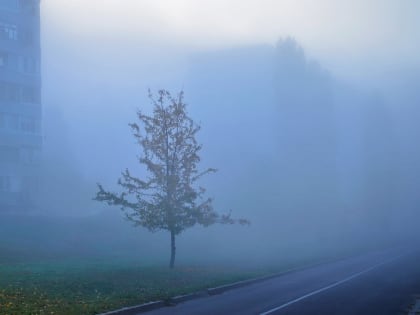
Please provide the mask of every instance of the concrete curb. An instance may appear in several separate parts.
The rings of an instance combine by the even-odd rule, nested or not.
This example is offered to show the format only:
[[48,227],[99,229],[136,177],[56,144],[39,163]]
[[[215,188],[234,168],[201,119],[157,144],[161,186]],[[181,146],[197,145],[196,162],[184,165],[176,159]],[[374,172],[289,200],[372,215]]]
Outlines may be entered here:
[[196,292],[171,298],[167,301],[159,301],[147,303],[131,307],[127,307],[117,310],[99,314],[96,315],[133,315],[153,310],[167,306],[174,306],[177,304],[196,299],[223,293],[230,290],[243,287],[268,280],[286,275],[295,272],[297,272],[322,265],[340,261],[352,257],[359,256],[355,255],[353,256],[337,258],[319,262],[300,267],[294,268],[281,272],[246,280],[239,281],[233,283],[207,289],[203,291]]
[[246,280],[244,280],[229,284],[212,288],[208,288],[207,291],[209,295],[214,295],[221,294],[229,290],[246,286],[256,283],[262,282],[270,279],[285,275],[286,274],[294,271],[296,270],[291,270],[283,272],[260,277]]
[[177,304],[185,302],[191,300],[195,299],[202,298],[209,296],[209,294],[207,290],[203,290],[205,291],[200,291],[189,294],[178,296],[171,298],[169,302],[171,303],[169,304]]
[[261,282],[295,272],[303,270],[323,264],[332,262],[337,260],[330,260],[332,261],[327,261],[288,270],[282,272],[269,275],[246,280],[239,281],[233,283],[207,289],[202,291],[195,292],[190,294],[182,295],[171,298],[167,301],[156,301],[130,307],[127,307],[112,311],[98,314],[99,315],[133,315],[146,312],[167,306],[174,306],[177,304],[196,299],[224,293],[224,292],[256,283]]

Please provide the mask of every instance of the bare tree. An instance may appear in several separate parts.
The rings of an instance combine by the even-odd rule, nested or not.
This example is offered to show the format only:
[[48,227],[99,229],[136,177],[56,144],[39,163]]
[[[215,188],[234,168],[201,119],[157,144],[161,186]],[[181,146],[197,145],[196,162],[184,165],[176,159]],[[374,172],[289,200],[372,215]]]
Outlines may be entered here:
[[182,90],[175,99],[167,90],[160,90],[156,100],[149,90],[149,97],[153,106],[153,115],[149,116],[139,111],[137,115],[139,122],[130,124],[134,135],[143,152],[138,162],[145,166],[149,176],[143,179],[132,176],[127,168],[117,183],[123,188],[123,192],[119,194],[105,191],[102,185],[98,184],[98,190],[95,200],[106,202],[110,205],[120,206],[125,212],[127,218],[137,226],[145,227],[151,232],[166,230],[170,232],[171,246],[170,268],[174,268],[176,250],[175,241],[176,236],[186,229],[198,224],[208,226],[215,223],[232,224],[250,224],[246,219],[235,220],[231,218],[230,213],[226,215],[220,215],[213,209],[212,199],[204,197],[205,189],[196,183],[202,176],[217,171],[211,168],[201,171],[196,167],[200,160],[199,153],[202,147],[196,140],[196,135],[200,128],[187,114]]

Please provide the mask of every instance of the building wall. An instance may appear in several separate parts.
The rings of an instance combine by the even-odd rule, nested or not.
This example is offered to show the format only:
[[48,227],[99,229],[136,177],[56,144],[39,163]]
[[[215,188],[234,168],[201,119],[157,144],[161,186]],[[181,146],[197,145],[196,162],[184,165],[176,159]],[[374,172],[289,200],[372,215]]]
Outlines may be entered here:
[[41,120],[42,115],[40,62],[41,58],[40,39],[40,0],[0,0],[0,7],[0,211],[28,207],[31,203],[31,198],[36,188],[36,172],[42,145]]

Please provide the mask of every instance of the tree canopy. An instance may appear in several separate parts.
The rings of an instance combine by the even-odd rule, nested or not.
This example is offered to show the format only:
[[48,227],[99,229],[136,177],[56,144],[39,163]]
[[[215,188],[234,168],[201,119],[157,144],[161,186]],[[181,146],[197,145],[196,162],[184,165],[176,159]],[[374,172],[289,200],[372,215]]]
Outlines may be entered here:
[[206,189],[198,185],[198,180],[205,175],[216,172],[212,167],[201,171],[198,167],[202,145],[197,142],[196,135],[201,127],[188,116],[182,90],[175,98],[167,90],[159,90],[156,99],[149,90],[149,97],[153,106],[153,114],[149,116],[141,111],[137,113],[138,122],[129,124],[134,136],[142,150],[142,154],[138,160],[140,164],[144,165],[148,175],[141,179],[132,175],[128,169],[122,172],[121,177],[117,182],[124,190],[120,193],[108,192],[98,183],[98,191],[95,199],[112,205],[119,206],[125,213],[127,218],[137,226],[145,227],[151,232],[166,230],[171,233],[171,262],[169,266],[173,267],[175,256],[175,236],[179,234],[186,229],[197,225],[208,226],[216,223],[233,224],[237,222],[241,224],[250,224],[246,219],[233,220],[230,213],[221,215],[214,210],[211,198],[205,196]]

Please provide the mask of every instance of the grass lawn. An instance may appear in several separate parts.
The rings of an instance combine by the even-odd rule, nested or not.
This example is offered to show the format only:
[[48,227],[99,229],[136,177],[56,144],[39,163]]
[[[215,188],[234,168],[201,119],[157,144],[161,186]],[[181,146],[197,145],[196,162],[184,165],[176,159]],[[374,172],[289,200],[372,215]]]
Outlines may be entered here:
[[[80,315],[94,314],[151,301],[168,299],[174,296],[195,292],[207,288],[277,272],[329,259],[337,258],[363,251],[362,247],[333,250],[327,248],[323,251],[319,248],[311,252],[306,245],[304,252],[298,249],[282,252],[278,260],[265,259],[259,263],[250,263],[246,266],[213,264],[203,265],[177,265],[176,270],[169,270],[166,265],[153,263],[153,258],[147,257],[150,261],[139,255],[135,256],[125,255],[141,244],[127,242],[124,234],[119,242],[115,240],[121,231],[113,228],[114,224],[113,220],[97,222],[97,218],[88,221],[64,219],[60,220],[56,219],[9,217],[2,216],[0,220],[0,305],[0,315],[35,315],[39,314]],[[131,250],[125,252],[125,247]],[[102,247],[96,246],[103,243]],[[235,259],[240,262],[240,258]]]
[[50,314],[71,315],[94,314],[119,308],[155,300],[167,299],[174,296],[193,292],[202,289],[267,274],[270,270],[239,270],[233,267],[193,267],[181,266],[172,271],[165,267],[150,267],[137,265],[132,263],[116,264],[90,264],[74,262],[76,263],[16,264],[0,264],[0,314],[14,314],[18,315],[31,314]]

